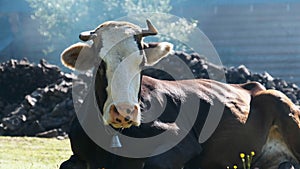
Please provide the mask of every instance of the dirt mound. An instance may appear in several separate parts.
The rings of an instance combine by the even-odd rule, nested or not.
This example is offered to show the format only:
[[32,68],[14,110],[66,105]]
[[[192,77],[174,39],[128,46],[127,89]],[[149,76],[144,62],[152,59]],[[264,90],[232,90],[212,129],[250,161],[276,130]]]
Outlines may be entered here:
[[[49,64],[44,60],[41,60],[39,64],[34,64],[25,59],[20,61],[14,60],[10,60],[0,65],[0,135],[17,136],[27,136],[56,137],[61,136],[66,137],[69,129],[71,120],[75,115],[74,104],[80,103],[84,99],[72,100],[72,88],[75,87],[83,91],[87,89],[86,82],[91,76],[90,74],[81,74],[77,76],[73,74],[62,72],[59,67]],[[274,78],[266,72],[261,74],[257,73],[253,73],[244,66],[226,68],[221,66],[217,66],[209,62],[203,57],[195,53],[189,54],[182,52],[175,52],[174,57],[180,58],[179,60],[167,58],[163,60],[155,68],[147,68],[143,70],[143,74],[162,79],[167,79],[172,80],[174,77],[165,71],[167,67],[172,69],[172,73],[179,75],[176,79],[184,79],[184,76],[180,76],[184,70],[182,64],[187,65],[195,78],[205,78],[218,79],[225,75],[227,83],[243,83],[249,81],[257,81],[261,83],[268,89],[276,89],[285,93],[294,103],[299,104],[300,98],[300,90],[296,84],[290,83],[278,78]]]

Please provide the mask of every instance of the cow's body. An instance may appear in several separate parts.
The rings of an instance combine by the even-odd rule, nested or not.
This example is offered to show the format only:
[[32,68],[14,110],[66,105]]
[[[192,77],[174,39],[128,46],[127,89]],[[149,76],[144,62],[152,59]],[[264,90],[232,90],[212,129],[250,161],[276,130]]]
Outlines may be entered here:
[[[81,107],[77,111],[78,118],[73,121],[70,133],[70,139],[74,155],[61,165],[61,169],[96,169],[100,168],[111,169],[180,169],[184,167],[188,169],[218,169],[237,164],[240,168],[242,165],[238,155],[242,152],[256,151],[256,155],[253,160],[253,166],[262,169],[275,169],[283,162],[300,163],[300,110],[285,95],[278,91],[272,90],[267,90],[258,83],[254,82],[238,85],[231,85],[211,80],[199,79],[172,81],[159,80],[143,75],[141,71],[144,65],[153,65],[168,54],[172,49],[172,44],[165,42],[151,44],[143,43],[143,37],[157,34],[155,27],[147,20],[148,29],[144,30],[135,25],[125,22],[108,22],[101,25],[93,31],[81,33],[80,37],[82,41],[93,40],[92,45],[80,43],[71,46],[62,53],[62,60],[65,65],[73,69],[85,70],[96,65],[95,74],[95,83],[90,91]],[[152,149],[134,149],[147,154],[147,156],[124,157],[116,155],[118,151],[131,152],[130,147],[136,143],[123,142],[122,148],[107,149],[115,132],[105,129],[110,125],[119,130],[121,134],[136,138],[148,138],[165,132],[170,136],[153,143],[156,147]],[[180,136],[185,136],[169,150],[161,153],[156,153],[175,143],[173,139]],[[98,146],[99,140],[106,148]]]
[[[70,138],[74,155],[83,161],[89,161],[89,165],[100,168],[115,169],[129,168],[140,169],[164,169],[166,168],[179,169],[185,165],[189,169],[205,168],[214,169],[223,168],[235,164],[241,165],[239,157],[239,152],[246,152],[255,151],[254,166],[267,169],[277,168],[281,162],[289,161],[298,162],[299,160],[300,132],[297,124],[289,114],[299,115],[299,111],[294,109],[294,105],[280,92],[266,90],[257,83],[251,83],[240,85],[230,85],[208,80],[204,80],[168,81],[164,81],[151,78],[144,76],[142,82],[141,91],[141,100],[143,100],[143,105],[149,105],[149,100],[155,101],[159,95],[166,95],[167,108],[159,120],[163,122],[170,123],[174,122],[178,113],[180,104],[184,104],[183,97],[189,97],[192,95],[198,95],[201,102],[197,119],[193,128],[182,142],[170,150],[163,154],[145,159],[136,159],[120,157],[112,154],[104,150],[96,144],[85,134],[77,120],[74,121],[71,129]],[[243,114],[237,114],[232,112],[229,107],[225,107],[222,118],[218,127],[212,136],[205,143],[201,144],[197,141],[211,105],[207,98],[199,94],[206,90],[209,97],[213,98],[215,94],[210,95],[210,91],[217,91],[210,87],[217,85],[227,92],[219,91],[221,96],[217,99],[213,100],[214,105],[225,101],[220,100],[225,94],[232,95],[238,94],[244,98],[251,97],[249,117],[247,114],[247,120],[243,124]],[[149,124],[143,124],[139,127],[133,127],[123,130],[123,134],[129,135],[133,137],[144,137],[159,133],[163,130],[154,127]],[[96,83],[98,96],[102,86]],[[179,91],[185,91],[185,96],[184,96]],[[100,97],[97,104],[101,104],[101,99]],[[281,140],[280,135],[287,140]],[[283,146],[288,144],[288,148]]]
[[[242,152],[249,152],[253,150],[257,153],[252,165],[253,166],[263,169],[277,169],[279,164],[286,161],[289,161],[295,164],[299,163],[300,157],[299,151],[300,141],[299,118],[296,123],[293,119],[293,115],[299,117],[299,111],[285,95],[277,91],[263,91],[251,99],[250,112],[247,122],[243,125],[230,116],[225,116],[229,113],[224,113],[223,119],[215,132],[209,140],[202,145],[203,151],[200,156],[190,162],[190,164],[204,168],[224,168],[225,165],[233,165],[237,163],[241,166],[241,160],[238,154]],[[193,167],[191,168],[195,169],[198,167]],[[231,154],[237,154],[234,156]]]

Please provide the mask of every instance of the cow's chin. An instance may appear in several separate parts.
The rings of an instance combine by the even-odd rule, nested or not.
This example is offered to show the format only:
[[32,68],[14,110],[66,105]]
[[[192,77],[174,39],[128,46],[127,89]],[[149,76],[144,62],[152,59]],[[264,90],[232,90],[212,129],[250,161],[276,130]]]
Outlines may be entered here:
[[124,125],[120,124],[116,123],[118,124],[112,123],[109,124],[114,128],[129,128],[134,124],[125,124],[127,125],[123,124]]
[[117,123],[110,121],[112,120],[106,120],[104,117],[103,120],[105,125],[109,125],[113,127],[114,128],[119,128],[117,129],[122,128],[120,129],[125,128],[129,128],[133,126],[140,126],[141,123],[139,122],[132,122],[131,124],[125,123]]
[[139,126],[140,124],[141,123],[134,122],[130,124],[122,124],[110,122],[106,123],[110,125],[114,128],[129,128],[133,126]]

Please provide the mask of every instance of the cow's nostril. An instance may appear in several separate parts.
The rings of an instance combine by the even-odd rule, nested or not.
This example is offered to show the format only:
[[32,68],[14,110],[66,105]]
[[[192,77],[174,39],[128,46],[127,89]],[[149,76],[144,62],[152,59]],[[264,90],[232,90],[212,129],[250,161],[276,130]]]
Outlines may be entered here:
[[130,117],[128,116],[126,116],[124,120],[127,122],[130,121]]
[[116,121],[120,123],[123,122],[118,118],[116,118]]

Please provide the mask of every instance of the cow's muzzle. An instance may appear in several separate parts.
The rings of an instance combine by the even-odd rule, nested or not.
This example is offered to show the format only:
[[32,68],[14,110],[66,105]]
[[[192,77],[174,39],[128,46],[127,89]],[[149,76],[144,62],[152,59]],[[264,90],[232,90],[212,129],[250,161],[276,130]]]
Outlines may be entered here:
[[139,106],[137,105],[132,105],[124,103],[120,103],[122,104],[111,105],[110,110],[109,112],[110,116],[109,124],[116,128],[128,128],[132,126],[132,125],[137,126],[139,126],[141,122],[141,116],[139,110]]

